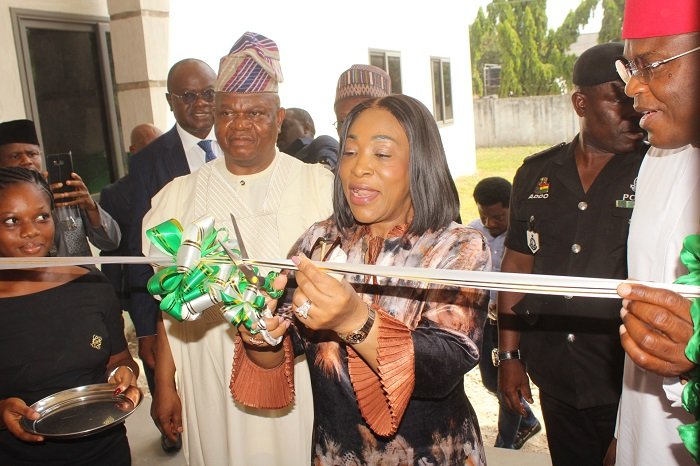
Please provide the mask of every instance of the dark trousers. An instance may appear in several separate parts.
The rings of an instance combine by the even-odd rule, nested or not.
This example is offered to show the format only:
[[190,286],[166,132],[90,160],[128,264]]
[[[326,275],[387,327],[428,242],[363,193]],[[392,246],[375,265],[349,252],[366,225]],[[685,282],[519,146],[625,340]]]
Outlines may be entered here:
[[550,454],[553,466],[600,466],[613,437],[617,414],[618,403],[582,409],[578,409],[560,401],[540,390],[541,407],[545,423]]

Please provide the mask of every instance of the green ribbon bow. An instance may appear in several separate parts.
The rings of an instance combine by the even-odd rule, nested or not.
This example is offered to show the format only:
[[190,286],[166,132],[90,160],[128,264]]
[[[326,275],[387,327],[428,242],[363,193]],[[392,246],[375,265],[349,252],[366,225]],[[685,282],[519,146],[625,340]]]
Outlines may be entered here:
[[[146,236],[157,248],[175,259],[176,265],[167,267],[159,271],[148,281],[147,288],[150,294],[161,296],[160,309],[180,321],[197,319],[198,315],[190,310],[187,304],[209,293],[209,287],[216,277],[219,270],[218,265],[209,265],[200,261],[184,272],[183,264],[177,264],[177,256],[183,242],[183,228],[177,220],[172,219],[146,231]],[[218,231],[213,228],[204,229],[204,233],[200,243],[201,257],[210,259],[223,256],[216,240]]]
[[[205,217],[192,224],[188,231],[183,233],[183,228],[177,220],[172,219],[146,231],[146,236],[157,248],[174,259],[176,265],[167,267],[159,271],[148,281],[147,288],[150,294],[162,297],[159,308],[179,321],[188,320],[195,320],[201,316],[201,312],[215,304],[222,303],[222,314],[234,327],[242,324],[253,333],[258,333],[256,324],[263,314],[265,307],[265,298],[258,291],[252,300],[244,299],[244,294],[250,285],[241,271],[232,262],[219,243],[219,236],[229,237],[223,229],[215,230],[212,217]],[[279,275],[275,272],[270,272],[266,277],[261,288],[274,298],[279,298],[283,292],[272,288],[272,281]]]
[[263,295],[257,295],[253,303],[245,300],[243,296],[248,286],[247,281],[243,278],[238,287],[228,287],[220,293],[225,307],[224,317],[236,327],[242,323],[249,329],[251,329],[256,320],[253,313],[257,313],[258,318],[261,310],[266,306]]
[[[694,332],[686,347],[685,353],[688,359],[696,365],[687,375],[688,379],[682,393],[682,404],[684,408],[696,418],[694,423],[682,425],[678,427],[679,434],[686,448],[690,453],[696,463],[700,463],[700,365],[700,317],[700,299],[694,299],[690,311],[693,324]],[[700,285],[700,235],[690,235],[684,239],[684,246],[680,256],[682,262],[688,269],[689,273],[677,279],[676,283],[691,285]]]

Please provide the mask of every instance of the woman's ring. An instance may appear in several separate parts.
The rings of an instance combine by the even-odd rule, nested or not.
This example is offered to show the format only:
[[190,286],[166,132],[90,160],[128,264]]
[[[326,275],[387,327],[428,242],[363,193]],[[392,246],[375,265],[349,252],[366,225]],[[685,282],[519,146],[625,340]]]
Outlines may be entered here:
[[264,341],[258,340],[252,336],[250,336],[248,340],[249,340],[249,343],[257,347],[264,345],[265,343]]
[[302,305],[297,307],[296,311],[299,316],[305,319],[309,316],[308,315],[310,309],[312,305],[311,299],[307,299]]

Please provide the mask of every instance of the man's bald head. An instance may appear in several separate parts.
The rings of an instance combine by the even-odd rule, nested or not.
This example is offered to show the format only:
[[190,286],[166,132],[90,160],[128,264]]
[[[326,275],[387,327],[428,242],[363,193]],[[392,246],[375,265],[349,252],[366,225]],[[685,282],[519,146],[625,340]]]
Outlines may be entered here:
[[170,92],[172,82],[181,74],[188,74],[192,72],[202,73],[203,74],[213,76],[214,81],[216,78],[216,72],[205,62],[195,58],[187,58],[177,62],[173,65],[171,67],[168,73],[167,80],[167,87]]
[[138,152],[159,136],[162,135],[162,131],[151,123],[147,123],[137,125],[133,128],[131,133],[129,150],[132,155]]

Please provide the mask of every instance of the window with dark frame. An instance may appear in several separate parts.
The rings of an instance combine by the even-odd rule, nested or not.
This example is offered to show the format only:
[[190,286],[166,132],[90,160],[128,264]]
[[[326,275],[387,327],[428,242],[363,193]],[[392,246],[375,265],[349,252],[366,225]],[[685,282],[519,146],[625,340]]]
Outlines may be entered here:
[[27,116],[35,122],[44,154],[72,151],[76,169],[92,193],[98,193],[103,186],[112,182],[122,175],[118,166],[124,166],[125,158],[122,151],[112,68],[108,18],[25,10],[10,8],[16,43],[22,88]]
[[391,79],[392,89],[392,93],[397,94],[402,93],[401,66],[400,52],[396,52],[381,50],[375,50],[373,49],[369,51],[369,56],[370,64],[382,69],[388,73]]
[[433,91],[433,107],[435,119],[439,123],[450,123],[453,119],[453,104],[451,84],[451,65],[449,59],[432,57],[431,60],[431,67]]

